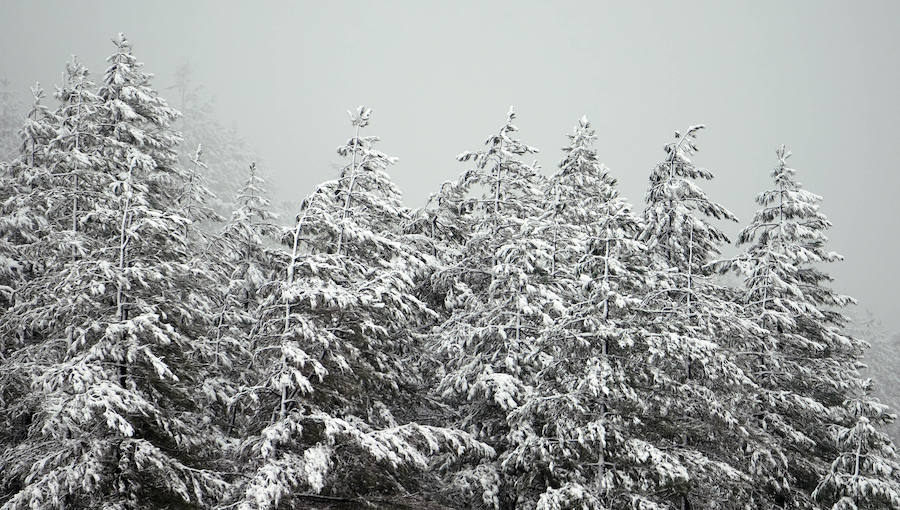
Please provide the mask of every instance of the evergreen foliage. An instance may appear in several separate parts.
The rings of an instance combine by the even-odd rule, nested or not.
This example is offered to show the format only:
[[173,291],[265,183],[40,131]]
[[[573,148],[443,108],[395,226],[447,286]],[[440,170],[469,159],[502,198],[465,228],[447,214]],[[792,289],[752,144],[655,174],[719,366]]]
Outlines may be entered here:
[[[380,151],[365,105],[349,112],[352,134],[336,151],[346,164],[299,202],[290,226],[279,224],[257,165],[233,132],[223,131],[186,67],[179,70],[174,91],[184,116],[159,95],[122,33],[98,87],[77,58],[67,63],[52,106],[38,84],[29,111],[11,127],[17,106],[11,94],[0,88],[0,151],[12,153],[0,163],[0,509],[265,509],[319,507],[649,510],[741,509],[900,509],[900,461],[886,429],[896,419],[859,370],[874,326],[850,324],[843,311],[856,301],[835,291],[827,267],[843,258],[828,249],[822,198],[802,188],[781,145],[771,187],[757,196],[759,210],[737,237],[740,254],[720,261],[728,236],[719,222],[736,218],[700,187],[713,173],[696,165],[698,125],[677,133],[650,174],[645,208],[639,212],[621,195],[613,172],[600,163],[596,130],[586,117],[577,122],[556,171],[546,176],[531,158],[539,151],[519,139],[514,108],[480,149],[457,156],[467,169],[416,210],[408,209],[388,172],[398,160]],[[743,280],[730,285],[720,274],[731,272]]]

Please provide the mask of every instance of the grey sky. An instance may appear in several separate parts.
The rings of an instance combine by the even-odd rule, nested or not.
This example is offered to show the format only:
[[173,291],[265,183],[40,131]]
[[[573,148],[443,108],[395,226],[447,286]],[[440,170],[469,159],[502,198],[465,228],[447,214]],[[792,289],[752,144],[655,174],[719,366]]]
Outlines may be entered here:
[[826,197],[822,210],[833,220],[832,247],[848,258],[834,270],[837,288],[857,297],[894,329],[900,328],[897,221],[900,149],[900,100],[900,2],[496,2],[158,2],[0,2],[0,72],[24,92],[35,79],[51,90],[70,54],[78,54],[100,80],[114,33],[125,31],[160,90],[171,84],[175,65],[189,60],[199,81],[215,94],[221,120],[236,127],[260,154],[274,177],[279,198],[299,201],[316,182],[333,177],[334,150],[350,133],[345,110],[362,103],[374,107],[372,133],[383,137],[382,149],[401,158],[391,173],[415,207],[441,183],[465,169],[453,159],[458,152],[478,147],[485,137],[499,127],[510,103],[518,107],[522,139],[544,150],[539,159],[547,172],[554,168],[567,133],[580,115],[587,114],[597,126],[601,156],[620,180],[625,194],[640,207],[649,169],[659,158],[674,129],[705,122],[697,161],[718,176],[704,188],[746,222],[755,208],[753,197],[767,185],[777,143],[786,143],[794,151],[793,165],[807,188]]

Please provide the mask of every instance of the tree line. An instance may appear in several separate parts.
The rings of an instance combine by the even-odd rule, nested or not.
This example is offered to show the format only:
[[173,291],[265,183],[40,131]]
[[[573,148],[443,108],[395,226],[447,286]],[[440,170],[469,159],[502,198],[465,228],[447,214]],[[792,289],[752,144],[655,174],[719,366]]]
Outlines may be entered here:
[[[650,173],[645,202],[638,210],[620,195],[612,172],[599,162],[596,131],[586,117],[576,123],[557,169],[548,176],[529,160],[538,150],[519,139],[514,108],[478,149],[458,155],[466,171],[440,186],[423,208],[408,209],[387,172],[397,159],[378,150],[369,107],[350,111],[349,139],[336,149],[345,166],[298,203],[288,226],[277,220],[253,156],[217,125],[184,119],[185,136],[172,127],[181,114],[156,91],[125,36],[120,33],[99,86],[76,58],[67,64],[52,107],[38,85],[11,158],[0,171],[0,508],[211,508],[268,509],[337,504],[391,508],[443,507],[499,509],[900,509],[900,464],[884,426],[895,419],[859,372],[866,341],[849,334],[842,310],[855,301],[833,290],[827,266],[842,257],[827,248],[828,219],[819,209],[821,197],[802,188],[783,145],[776,150],[769,188],[755,196],[759,209],[737,237],[738,256],[722,257],[728,238],[717,222],[738,220],[700,188],[714,174],[695,164],[701,125],[676,132]],[[184,72],[174,90],[183,107],[193,92]]]

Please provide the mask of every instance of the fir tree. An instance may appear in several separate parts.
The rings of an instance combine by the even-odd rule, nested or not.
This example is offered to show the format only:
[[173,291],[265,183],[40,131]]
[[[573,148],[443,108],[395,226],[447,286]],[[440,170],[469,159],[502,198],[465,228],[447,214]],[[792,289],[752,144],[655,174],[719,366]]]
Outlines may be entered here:
[[[484,150],[462,153],[457,159],[474,164],[450,189],[442,206],[450,210],[444,215],[460,223],[452,230],[469,233],[460,249],[460,255],[436,272],[437,288],[445,289],[444,302],[450,316],[436,328],[432,344],[445,365],[438,388],[443,399],[461,412],[458,424],[498,450],[497,460],[460,473],[455,483],[469,499],[468,504],[504,508],[517,503],[516,486],[522,467],[509,457],[515,445],[530,438],[510,425],[511,416],[532,398],[532,383],[536,364],[531,356],[533,345],[543,329],[551,324],[562,308],[562,299],[548,282],[553,262],[553,246],[544,237],[549,230],[539,208],[543,182],[534,164],[525,163],[520,159],[538,151],[515,138],[515,111],[511,107],[506,121],[497,133],[487,138]],[[551,474],[545,469],[535,466],[532,472],[539,486]],[[522,493],[522,502],[531,495]]]
[[839,453],[826,474],[812,494],[815,499],[835,502],[831,509],[836,510],[853,510],[891,508],[900,508],[900,466],[894,445],[888,436],[876,428],[891,422],[896,418],[887,412],[886,406],[877,403],[867,397],[848,399],[844,405],[852,419],[848,426],[837,426],[835,436]]
[[647,244],[656,267],[640,307],[641,339],[647,351],[645,380],[652,387],[646,402],[650,410],[643,419],[645,433],[669,449],[686,469],[690,479],[680,487],[671,487],[671,498],[684,510],[701,502],[726,508],[756,504],[744,458],[733,453],[754,448],[755,443],[766,439],[753,437],[742,425],[748,411],[741,403],[746,394],[755,392],[755,384],[735,361],[734,351],[741,345],[741,339],[756,333],[755,324],[742,316],[741,308],[734,303],[728,290],[711,278],[711,264],[728,239],[722,230],[710,223],[711,219],[737,220],[728,210],[710,199],[693,180],[713,178],[711,172],[694,165],[692,159],[697,150],[696,135],[703,126],[692,126],[683,134],[676,132],[675,141],[665,146],[666,158],[651,171],[642,238]]
[[46,96],[44,90],[37,82],[31,89],[33,97],[33,104],[25,119],[25,123],[21,129],[19,134],[21,141],[21,152],[25,158],[25,163],[32,168],[40,166],[46,163],[46,155],[49,141],[56,138],[59,120],[54,114],[43,102]]
[[[197,146],[189,166],[184,171],[184,184],[178,201],[181,206],[183,215],[190,220],[192,225],[198,225],[199,229],[195,228],[194,234],[199,235],[201,242],[206,239],[205,230],[212,223],[225,220],[208,205],[216,196],[206,186],[204,174],[208,172],[208,166],[204,160],[204,150],[202,144]],[[190,229],[186,226],[186,233],[190,233]],[[239,194],[244,190],[238,190]],[[251,163],[254,167],[256,163]]]
[[[2,167],[2,185],[0,191],[2,218],[0,222],[0,255],[2,262],[0,269],[0,290],[7,306],[15,301],[16,288],[24,278],[30,277],[52,263],[42,242],[52,233],[58,230],[52,221],[60,216],[65,189],[54,175],[59,153],[54,151],[51,143],[57,136],[60,126],[60,119],[42,102],[46,94],[37,83],[32,89],[34,102],[19,131],[18,157]],[[11,343],[4,338],[1,348],[5,349]],[[22,339],[23,333],[19,332],[10,338]]]
[[29,343],[5,361],[27,368],[34,408],[26,436],[0,458],[4,485],[10,492],[3,509],[101,506],[120,508],[179,505],[208,506],[221,496],[224,486],[208,461],[215,455],[218,433],[209,427],[197,406],[188,358],[195,329],[208,321],[208,304],[196,284],[210,277],[189,265],[185,255],[184,220],[176,211],[180,175],[175,166],[175,148],[179,138],[168,127],[177,114],[149,85],[150,76],[142,71],[125,36],[120,34],[99,94],[103,104],[99,112],[102,170],[111,176],[114,185],[80,192],[99,196],[95,209],[85,212],[85,220],[98,225],[90,232],[96,248],[84,257],[69,259],[61,271],[46,272],[20,288],[22,299],[4,315],[4,326],[26,330]]
[[[647,385],[637,377],[634,365],[644,359],[643,352],[637,352],[634,338],[640,333],[632,317],[645,287],[644,245],[634,239],[641,231],[641,222],[621,196],[606,168],[599,163],[594,145],[597,137],[588,119],[582,118],[571,136],[558,172],[550,178],[545,195],[554,206],[549,212],[546,236],[553,248],[551,284],[564,299],[565,312],[543,329],[533,348],[542,368],[534,377],[535,393],[509,417],[520,439],[507,457],[520,473],[516,486],[520,501],[542,508],[617,508],[621,507],[660,508],[664,503],[657,497],[660,489],[686,481],[687,473],[677,460],[643,438],[628,416],[647,413],[639,387]],[[534,474],[541,469],[551,475],[536,485]]]
[[201,263],[210,264],[218,276],[213,294],[216,313],[212,326],[206,337],[205,348],[201,355],[207,375],[204,379],[203,389],[211,410],[215,409],[227,434],[243,432],[246,424],[236,422],[245,415],[240,412],[242,389],[251,382],[253,361],[251,357],[251,347],[262,325],[259,319],[260,306],[264,297],[262,288],[273,280],[281,269],[273,249],[279,228],[272,222],[277,218],[269,209],[269,202],[263,180],[256,174],[256,165],[251,163],[245,185],[238,192],[235,202],[239,205],[220,233],[213,238],[207,251],[207,256],[201,258]]
[[291,249],[285,258],[285,271],[267,288],[268,296],[263,302],[263,327],[252,354],[259,375],[254,385],[245,390],[255,404],[250,406],[251,436],[242,447],[256,473],[241,487],[240,508],[269,508],[298,500],[296,495],[308,492],[351,498],[380,491],[403,492],[413,482],[403,474],[428,468],[428,457],[444,450],[454,456],[491,454],[491,449],[459,431],[416,423],[408,413],[415,370],[404,364],[403,354],[418,317],[430,312],[413,294],[408,267],[417,260],[396,237],[405,215],[398,190],[384,171],[394,160],[374,148],[377,137],[361,137],[358,132],[369,124],[371,110],[362,106],[350,115],[355,134],[337,153],[350,160],[337,180],[324,183],[303,201],[293,230],[285,235]]
[[746,279],[742,301],[750,318],[764,328],[747,350],[750,371],[759,383],[755,415],[757,428],[777,431],[772,449],[785,452],[777,464],[771,485],[795,506],[812,505],[808,498],[833,457],[837,455],[830,431],[835,427],[863,426],[856,418],[868,419],[858,408],[854,419],[842,404],[849,398],[863,398],[867,389],[857,370],[864,344],[842,332],[846,320],[839,310],[855,300],[832,291],[826,284],[832,279],[823,269],[823,264],[840,260],[842,256],[826,249],[827,238],[824,232],[831,224],[819,210],[820,197],[803,189],[795,177],[796,171],[787,164],[790,153],[783,145],[777,149],[778,164],[772,172],[774,187],[758,195],[756,200],[761,206],[750,224],[740,234],[738,242],[747,246],[746,251],[735,260],[723,262],[720,267],[738,271]]
[[[73,257],[82,256],[91,249],[84,244],[90,242],[90,235],[79,235],[91,225],[85,223],[85,212],[93,210],[97,205],[97,199],[90,191],[112,184],[99,149],[105,144],[100,134],[100,120],[103,108],[103,101],[95,90],[95,84],[90,80],[88,70],[73,56],[71,61],[66,64],[62,86],[58,87],[55,95],[59,103],[56,114],[60,122],[60,132],[50,145],[57,183],[69,189],[61,194],[67,203],[60,212],[68,224],[69,235],[61,241],[71,244]],[[83,189],[90,190],[86,194]]]

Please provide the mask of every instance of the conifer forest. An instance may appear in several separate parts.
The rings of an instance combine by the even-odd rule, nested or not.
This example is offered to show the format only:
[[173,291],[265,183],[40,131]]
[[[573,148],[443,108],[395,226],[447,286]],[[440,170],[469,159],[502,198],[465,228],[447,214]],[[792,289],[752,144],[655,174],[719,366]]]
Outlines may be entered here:
[[109,43],[105,69],[88,69],[76,56],[62,63],[59,83],[32,87],[30,104],[20,103],[8,84],[0,90],[0,509],[358,509],[611,510],[900,509],[900,458],[896,452],[893,403],[876,386],[894,384],[896,365],[867,362],[876,326],[851,318],[854,302],[832,271],[844,258],[828,243],[830,220],[821,195],[801,184],[812,169],[793,164],[789,146],[771,147],[765,188],[745,191],[757,212],[740,220],[707,189],[717,170],[703,166],[704,125],[685,125],[646,151],[656,155],[643,196],[630,202],[619,192],[619,169],[603,166],[605,147],[591,118],[574,115],[563,148],[540,149],[559,164],[541,169],[514,107],[499,104],[493,130],[472,133],[468,147],[446,147],[457,175],[422,197],[404,197],[390,175],[397,158],[382,151],[377,129],[391,110],[348,104],[344,139],[335,139],[337,166],[315,187],[282,204],[270,193],[267,167],[237,134],[217,121],[184,67],[171,87],[158,84],[124,33]]

